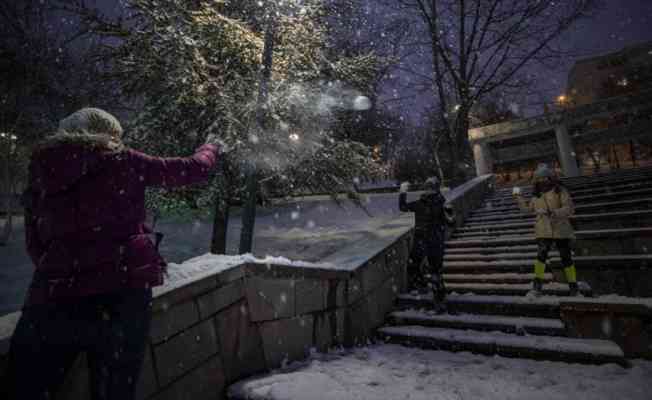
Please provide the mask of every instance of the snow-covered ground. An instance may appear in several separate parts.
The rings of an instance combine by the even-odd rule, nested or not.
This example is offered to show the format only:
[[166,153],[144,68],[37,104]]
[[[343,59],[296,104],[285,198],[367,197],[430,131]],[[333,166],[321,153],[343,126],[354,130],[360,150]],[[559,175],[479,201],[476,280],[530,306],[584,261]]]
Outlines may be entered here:
[[[365,242],[377,236],[379,227],[387,224],[399,215],[397,193],[366,195],[365,211],[344,199],[339,206],[326,196],[315,196],[266,208],[258,208],[254,244],[254,255],[261,258],[269,256],[282,257],[296,261],[319,262],[352,244]],[[9,245],[0,248],[0,316],[20,308],[34,268],[25,251],[23,220],[19,218],[16,224],[15,233]],[[212,228],[210,218],[175,217],[162,220],[155,228],[166,235],[160,247],[162,254],[170,262],[179,263],[208,252]],[[227,254],[237,254],[241,225],[239,210],[235,209],[228,227]],[[409,217],[404,223],[412,224]],[[410,197],[416,197],[418,193],[411,193]]]
[[619,399],[650,400],[649,386],[652,381],[652,361],[634,361],[632,369],[625,369],[615,364],[596,366],[482,356],[469,353],[454,353],[438,351],[428,351],[396,345],[377,345],[345,352],[334,352],[324,355],[315,354],[308,362],[293,365],[286,370],[240,382],[230,388],[230,395],[237,395],[236,399],[267,400],[396,400],[400,399],[421,400],[475,399],[492,400],[615,400]]

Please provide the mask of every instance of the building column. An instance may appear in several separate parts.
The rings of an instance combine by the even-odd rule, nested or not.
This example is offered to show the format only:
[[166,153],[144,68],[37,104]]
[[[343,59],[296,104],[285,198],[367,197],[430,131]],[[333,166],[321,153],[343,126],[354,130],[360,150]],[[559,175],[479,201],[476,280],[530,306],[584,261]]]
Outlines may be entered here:
[[493,173],[493,164],[488,144],[484,142],[474,142],[473,145],[473,151],[476,169],[477,176],[481,176]]
[[578,169],[575,150],[570,137],[567,126],[562,124],[555,127],[556,138],[559,157],[561,164],[563,174],[567,177],[574,177],[582,175],[579,168]]

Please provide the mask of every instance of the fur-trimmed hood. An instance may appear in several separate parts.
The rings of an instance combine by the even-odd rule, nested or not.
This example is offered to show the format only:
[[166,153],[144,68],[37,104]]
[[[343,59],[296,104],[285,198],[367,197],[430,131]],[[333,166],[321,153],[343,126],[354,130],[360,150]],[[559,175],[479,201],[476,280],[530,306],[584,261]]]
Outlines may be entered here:
[[107,135],[89,134],[79,134],[57,133],[45,139],[38,144],[32,155],[30,167],[31,183],[32,189],[40,192],[44,195],[50,195],[68,189],[86,175],[94,173],[103,168],[105,160],[120,153],[124,150],[124,145],[118,140]]

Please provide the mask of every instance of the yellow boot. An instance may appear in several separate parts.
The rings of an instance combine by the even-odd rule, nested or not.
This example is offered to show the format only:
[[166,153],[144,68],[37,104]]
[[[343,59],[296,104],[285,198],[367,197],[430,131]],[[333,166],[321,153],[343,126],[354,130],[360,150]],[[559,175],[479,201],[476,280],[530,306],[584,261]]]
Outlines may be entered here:
[[542,294],[542,289],[543,281],[545,277],[545,272],[546,264],[540,261],[541,260],[536,260],[534,265],[534,269],[535,277],[533,283],[533,290],[535,295],[539,295]]
[[571,266],[564,268],[565,275],[567,280],[567,282],[569,285],[570,296],[576,296],[580,293],[579,292],[577,281],[577,276],[576,269],[574,265],[571,265]]

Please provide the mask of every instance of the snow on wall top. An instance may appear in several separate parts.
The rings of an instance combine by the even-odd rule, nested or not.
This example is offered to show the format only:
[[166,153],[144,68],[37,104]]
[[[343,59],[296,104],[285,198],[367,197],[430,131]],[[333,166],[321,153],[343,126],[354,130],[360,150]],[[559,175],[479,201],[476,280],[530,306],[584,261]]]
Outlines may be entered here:
[[334,269],[338,266],[328,263],[314,263],[299,261],[293,261],[283,257],[276,257],[268,256],[264,258],[257,258],[250,254],[232,256],[226,255],[205,254],[201,256],[196,257],[179,264],[171,263],[168,266],[168,275],[164,285],[153,289],[155,297],[203,279],[212,276],[222,273],[247,263],[251,263],[271,265],[281,265],[308,268],[313,268]]

